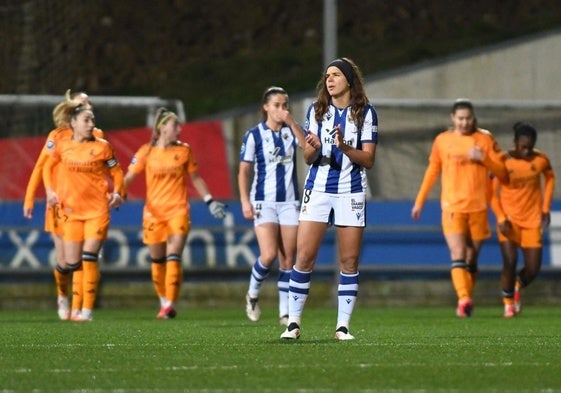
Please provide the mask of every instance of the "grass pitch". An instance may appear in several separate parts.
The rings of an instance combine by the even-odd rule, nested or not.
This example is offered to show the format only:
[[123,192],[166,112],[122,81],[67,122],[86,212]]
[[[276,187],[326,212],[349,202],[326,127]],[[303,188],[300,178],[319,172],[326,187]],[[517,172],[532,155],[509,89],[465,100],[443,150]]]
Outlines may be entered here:
[[261,321],[253,323],[246,319],[243,308],[182,309],[175,320],[155,320],[155,310],[95,310],[93,323],[59,322],[55,311],[0,311],[0,392],[250,392],[298,392],[302,393],[357,392],[561,392],[561,309],[554,307],[528,306],[519,317],[508,321],[502,318],[502,307],[478,307],[471,319],[457,319],[451,307],[405,308],[356,308],[351,326],[355,341],[338,342],[333,339],[336,313],[334,308],[306,307],[304,314],[300,340],[284,341],[278,338],[282,331],[273,308],[264,309]]

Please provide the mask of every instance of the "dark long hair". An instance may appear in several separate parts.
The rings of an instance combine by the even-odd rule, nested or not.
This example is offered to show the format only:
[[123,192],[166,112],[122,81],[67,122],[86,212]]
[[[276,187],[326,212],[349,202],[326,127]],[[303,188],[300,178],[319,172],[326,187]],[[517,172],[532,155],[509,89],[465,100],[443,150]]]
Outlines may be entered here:
[[[359,68],[351,59],[344,57],[339,59],[347,63],[352,67],[354,75],[353,81],[350,84],[350,101],[351,113],[350,117],[356,125],[357,130],[361,130],[364,123],[364,111],[369,102],[365,92],[363,77]],[[320,122],[328,111],[331,98],[326,86],[326,72],[324,72],[317,85],[318,96],[314,104],[315,114],[315,121]]]

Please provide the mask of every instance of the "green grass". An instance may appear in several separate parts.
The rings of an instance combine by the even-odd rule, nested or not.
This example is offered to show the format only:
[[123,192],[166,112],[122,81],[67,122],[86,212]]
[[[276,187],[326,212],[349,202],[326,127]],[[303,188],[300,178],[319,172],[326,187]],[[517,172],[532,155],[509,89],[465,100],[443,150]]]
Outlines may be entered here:
[[479,307],[472,319],[457,319],[450,307],[405,308],[356,308],[350,331],[357,337],[354,341],[338,342],[333,339],[336,309],[307,307],[304,313],[301,339],[294,341],[280,341],[279,336],[282,331],[273,308],[264,309],[261,322],[253,323],[246,320],[243,309],[222,308],[181,310],[176,320],[156,321],[154,310],[135,309],[119,310],[96,310],[94,322],[81,324],[57,321],[55,311],[0,311],[0,392],[302,392],[536,392],[561,392],[561,308],[528,306],[519,318],[503,320],[501,307]]

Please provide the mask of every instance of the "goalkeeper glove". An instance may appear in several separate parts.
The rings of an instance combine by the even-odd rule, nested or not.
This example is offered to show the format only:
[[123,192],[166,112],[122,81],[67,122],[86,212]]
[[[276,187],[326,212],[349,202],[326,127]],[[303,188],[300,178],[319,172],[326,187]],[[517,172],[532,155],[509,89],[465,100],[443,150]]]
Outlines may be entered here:
[[225,212],[226,204],[222,203],[211,198],[206,201],[206,203],[208,206],[210,212],[215,218],[220,219],[224,219],[225,217]]

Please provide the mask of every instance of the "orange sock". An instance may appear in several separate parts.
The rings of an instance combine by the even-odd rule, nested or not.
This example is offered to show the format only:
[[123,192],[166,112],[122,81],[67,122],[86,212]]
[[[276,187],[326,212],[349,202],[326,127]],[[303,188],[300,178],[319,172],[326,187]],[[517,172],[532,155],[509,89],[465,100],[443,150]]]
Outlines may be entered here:
[[183,277],[182,272],[181,262],[177,260],[168,258],[168,260],[166,263],[166,278],[165,282],[166,290],[166,299],[174,303],[178,300],[179,296],[180,289]]
[[166,267],[165,258],[162,258],[162,260],[153,260],[151,266],[151,276],[155,291],[158,297],[158,298],[162,298],[166,296]]
[[469,289],[471,285],[471,280],[469,272],[463,267],[453,267],[451,270],[451,274],[452,282],[458,298],[461,301],[471,298]]
[[468,271],[468,295],[471,299],[473,296],[473,294],[477,279],[478,274],[479,273],[475,272]]
[[54,275],[55,281],[57,288],[57,292],[58,296],[64,297],[68,297],[68,288],[71,275],[70,274],[70,270],[61,267],[57,264],[54,270]]
[[[82,263],[80,262],[71,266],[73,266],[72,271],[72,304],[71,309],[73,313],[80,311],[82,307],[83,295],[83,270]],[[76,264],[80,267],[75,268]]]
[[100,276],[99,272],[99,268],[97,262],[87,261],[83,261],[83,303],[82,308],[93,310],[97,296],[97,292]]

